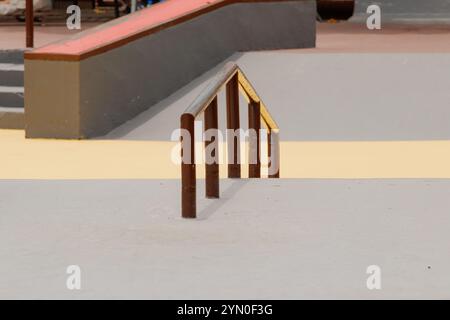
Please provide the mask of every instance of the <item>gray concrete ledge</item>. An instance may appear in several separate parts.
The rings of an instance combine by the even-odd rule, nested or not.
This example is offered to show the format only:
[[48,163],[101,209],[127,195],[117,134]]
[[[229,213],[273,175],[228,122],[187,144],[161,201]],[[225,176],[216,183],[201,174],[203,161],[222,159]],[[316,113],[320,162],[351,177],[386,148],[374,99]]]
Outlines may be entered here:
[[[315,47],[315,19],[316,15],[315,0],[292,0],[294,1],[241,3],[229,5],[98,55],[79,61],[59,61],[25,60],[26,112],[26,136],[32,138],[87,138],[103,135],[165,98],[238,51],[264,50]],[[44,73],[47,81],[41,81]]]

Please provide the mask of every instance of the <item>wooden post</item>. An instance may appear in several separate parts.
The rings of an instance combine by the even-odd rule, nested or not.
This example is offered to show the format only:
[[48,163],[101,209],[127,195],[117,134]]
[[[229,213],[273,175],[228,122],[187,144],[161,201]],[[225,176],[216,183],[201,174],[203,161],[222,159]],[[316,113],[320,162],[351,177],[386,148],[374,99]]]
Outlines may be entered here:
[[[226,86],[227,115],[227,130],[233,130],[234,132],[240,128],[239,111],[239,99],[238,74],[236,73],[229,81]],[[230,141],[227,138],[228,148],[228,178],[241,178],[241,172],[239,155],[240,149],[240,139],[239,135],[232,140],[234,141]]]
[[29,48],[33,48],[34,46],[34,26],[33,5],[33,0],[26,0],[26,7],[25,11],[26,11],[25,15],[26,29],[26,47]]
[[195,153],[195,146],[194,123],[195,117],[191,114],[183,114],[181,117],[181,128],[184,132],[181,133],[181,137],[182,151],[181,155],[182,159],[181,167],[182,173],[182,216],[184,218],[196,218],[196,176]]
[[[279,143],[279,139],[278,132],[271,129],[269,129],[268,134],[268,156],[270,161],[269,166],[269,178],[279,178],[280,170],[280,160]],[[271,167],[274,165],[277,171],[275,172],[271,172]]]
[[114,0],[114,8],[115,18],[121,17],[120,16],[119,6],[119,2],[118,0]]
[[260,148],[260,134],[261,122],[260,107],[260,103],[251,101],[248,106],[248,117],[249,139],[249,178],[260,178],[261,176]]
[[[206,195],[207,198],[219,198],[219,171],[218,154],[218,150],[219,146],[217,133],[218,127],[217,95],[209,105],[206,109],[204,113],[204,122],[205,120],[204,129],[205,131],[212,130],[216,130],[213,141],[205,141],[205,150],[211,148],[213,152],[207,154],[205,167],[206,173],[205,179]],[[207,158],[212,157],[212,160]]]

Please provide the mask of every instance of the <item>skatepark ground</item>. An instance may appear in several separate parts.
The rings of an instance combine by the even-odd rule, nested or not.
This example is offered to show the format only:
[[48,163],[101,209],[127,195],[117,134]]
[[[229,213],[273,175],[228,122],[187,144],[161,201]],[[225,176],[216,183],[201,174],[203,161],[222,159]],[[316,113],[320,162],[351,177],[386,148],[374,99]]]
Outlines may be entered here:
[[[178,202],[173,200],[179,194],[179,181],[173,180],[1,181],[0,188],[3,197],[1,221],[0,246],[1,265],[0,296],[4,298],[45,298],[206,299],[332,299],[448,298],[449,276],[448,242],[450,180],[414,179],[410,180],[375,179],[371,180],[266,179],[259,181],[221,181],[222,196],[221,200],[204,200],[202,191],[199,196],[199,220],[180,219]],[[66,287],[66,267],[74,264],[80,265],[82,272],[82,290],[69,292]],[[374,263],[382,268],[382,290],[369,291],[366,287],[366,268]]]
[[[0,298],[108,298],[249,299],[354,298],[358,299],[449,298],[449,226],[450,157],[449,100],[450,34],[446,25],[438,24],[415,26],[397,24],[372,32],[355,23],[318,24],[317,49],[238,53],[231,57],[244,71],[276,119],[281,129],[281,180],[221,180],[221,200],[204,199],[203,181],[199,179],[198,220],[180,219],[180,193],[179,168],[170,162],[171,134],[179,125],[179,116],[221,67],[217,67],[106,136],[87,141],[24,140],[22,131],[0,130],[0,144],[8,151],[0,160],[0,289]],[[66,267],[75,264],[82,269],[82,291],[71,291],[66,288]],[[366,267],[377,264],[382,269],[382,289],[369,291],[366,286]],[[218,105],[224,107],[224,98],[221,94]],[[247,123],[244,111],[241,123]]]

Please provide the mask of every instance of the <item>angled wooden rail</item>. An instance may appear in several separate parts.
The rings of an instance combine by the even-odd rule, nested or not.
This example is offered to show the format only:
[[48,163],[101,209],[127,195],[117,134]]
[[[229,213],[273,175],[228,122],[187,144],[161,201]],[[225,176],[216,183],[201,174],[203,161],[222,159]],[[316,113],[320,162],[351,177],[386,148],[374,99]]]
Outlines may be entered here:
[[[267,128],[268,154],[270,161],[270,167],[276,168],[274,173],[269,171],[269,178],[279,178],[279,140],[278,136],[279,128],[266,107],[240,68],[234,63],[228,63],[214,79],[185,111],[180,117],[181,137],[181,144],[182,198],[182,218],[196,218],[196,173],[195,150],[195,118],[204,112],[204,130],[218,129],[218,110],[217,93],[226,86],[227,122],[227,130],[240,130],[239,103],[239,92],[243,93],[248,102],[248,128],[257,132],[255,139],[249,139],[249,152],[256,152],[256,163],[249,163],[249,178],[261,178],[261,165],[260,154],[261,148],[260,135],[261,123]],[[241,178],[241,168],[239,156],[240,141],[238,136],[233,136],[232,144],[228,140],[228,178]],[[205,169],[206,173],[205,179],[206,197],[211,198],[219,198],[219,163],[206,163]],[[218,153],[217,135],[213,141],[205,141],[205,148],[209,146]],[[188,139],[182,133],[187,133]],[[214,155],[217,160],[219,157]]]

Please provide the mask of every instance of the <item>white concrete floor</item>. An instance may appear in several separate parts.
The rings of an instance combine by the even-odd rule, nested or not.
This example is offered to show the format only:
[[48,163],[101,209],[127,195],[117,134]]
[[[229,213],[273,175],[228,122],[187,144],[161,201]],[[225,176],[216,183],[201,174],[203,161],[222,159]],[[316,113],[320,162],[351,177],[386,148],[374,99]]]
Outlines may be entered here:
[[[202,185],[199,184],[199,220],[184,220],[179,217],[179,182],[174,180],[130,181],[0,181],[0,188],[0,298],[89,298],[247,299],[416,298],[450,298],[450,258],[450,214],[450,180],[249,180],[222,181],[222,200],[205,200]],[[66,289],[67,265],[79,265],[82,272],[82,288],[79,292]],[[381,269],[382,290],[369,291],[366,287],[366,267],[377,264]]]
[[[448,106],[450,95],[448,88],[450,81],[450,53],[330,53],[306,54],[300,50],[286,51],[256,52],[237,54],[229,59],[237,62],[254,86],[280,126],[281,140],[325,141],[441,140],[450,138],[450,110]],[[116,129],[105,137],[109,139],[142,140],[169,140],[173,131],[179,127],[179,117],[183,112],[219,70],[219,66],[140,115]],[[225,129],[225,97],[222,89],[219,101],[219,116],[221,120],[221,127]],[[247,110],[245,99],[241,98],[241,122],[245,127]]]

